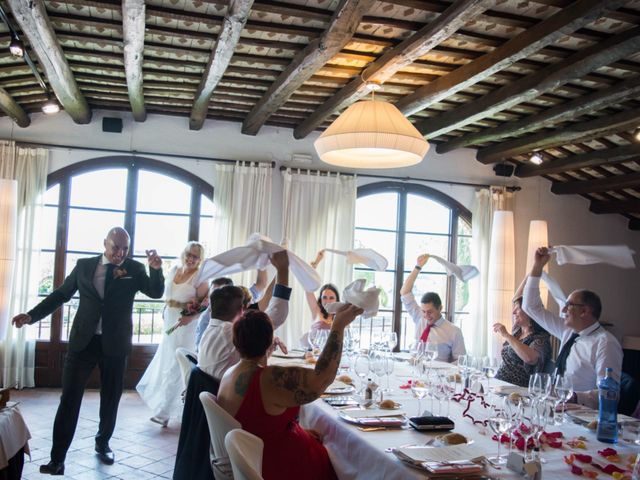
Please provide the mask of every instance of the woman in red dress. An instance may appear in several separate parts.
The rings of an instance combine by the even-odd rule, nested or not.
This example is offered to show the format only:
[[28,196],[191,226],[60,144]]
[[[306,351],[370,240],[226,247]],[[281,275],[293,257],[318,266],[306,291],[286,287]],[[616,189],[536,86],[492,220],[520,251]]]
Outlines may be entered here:
[[266,366],[266,360],[273,341],[273,327],[268,315],[258,311],[248,311],[233,325],[233,342],[242,360],[226,372],[221,382],[218,397],[219,404],[242,424],[243,429],[261,438],[264,442],[262,473],[265,480],[278,479],[313,479],[324,480],[337,478],[325,448],[316,437],[300,427],[297,419],[300,405],[314,402],[334,380],[341,356],[344,330],[363,310],[353,305],[346,305],[335,316],[327,342],[314,369],[291,366]]

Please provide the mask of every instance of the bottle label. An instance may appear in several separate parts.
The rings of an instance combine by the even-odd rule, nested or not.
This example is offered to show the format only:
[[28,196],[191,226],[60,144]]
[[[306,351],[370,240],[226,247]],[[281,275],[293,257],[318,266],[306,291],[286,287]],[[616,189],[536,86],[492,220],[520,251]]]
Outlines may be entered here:
[[600,398],[604,400],[618,401],[619,397],[619,393],[618,391],[606,390],[602,390],[601,388],[600,393]]

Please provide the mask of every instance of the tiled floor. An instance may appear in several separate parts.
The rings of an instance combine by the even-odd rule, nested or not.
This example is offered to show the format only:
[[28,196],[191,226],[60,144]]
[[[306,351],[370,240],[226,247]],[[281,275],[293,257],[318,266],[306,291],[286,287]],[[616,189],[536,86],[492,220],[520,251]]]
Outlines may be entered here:
[[[52,477],[84,480],[111,479],[144,480],[154,478],[171,478],[172,474],[180,429],[179,419],[172,419],[167,429],[149,421],[151,414],[135,391],[126,391],[121,398],[116,428],[110,445],[115,453],[116,462],[110,466],[99,463],[94,451],[94,439],[98,423],[99,391],[87,390],[84,397],[77,430],[66,460],[64,477]],[[37,388],[11,392],[11,400],[20,401],[19,407],[24,417],[32,437],[29,443],[31,450],[31,463],[26,456],[22,479],[30,480],[50,478],[38,472],[39,465],[48,462],[51,443],[53,422],[61,390]]]

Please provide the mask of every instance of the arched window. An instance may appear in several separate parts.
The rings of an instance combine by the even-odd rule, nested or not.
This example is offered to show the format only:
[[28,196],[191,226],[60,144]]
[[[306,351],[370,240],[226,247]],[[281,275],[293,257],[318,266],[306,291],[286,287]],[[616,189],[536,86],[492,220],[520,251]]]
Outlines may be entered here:
[[[156,249],[163,260],[163,268],[166,273],[188,240],[198,240],[202,231],[211,231],[213,219],[213,187],[192,174],[172,165],[150,159],[126,156],[114,156],[93,159],[71,165],[50,174],[45,199],[44,229],[42,236],[41,270],[38,295],[44,297],[60,284],[74,267],[78,259],[103,253],[103,239],[111,226],[124,226],[131,235],[130,255],[146,264],[146,249]],[[162,329],[162,300],[153,300],[139,293],[134,304],[134,344],[154,344],[160,341]],[[59,343],[68,341],[71,323],[77,306],[77,297],[29,330],[29,335],[45,342]]]
[[[377,272],[360,265],[355,266],[354,278],[364,278],[382,288],[380,311],[379,316],[369,323],[361,323],[361,337],[365,344],[379,331],[397,331],[400,349],[407,349],[414,337],[414,324],[402,307],[399,292],[405,278],[415,266],[417,256],[422,253],[434,254],[459,264],[470,264],[471,214],[464,206],[441,192],[422,185],[391,182],[382,182],[359,187],[356,208],[355,246],[372,248],[381,253],[390,261],[386,272]],[[460,327],[468,314],[469,286],[446,275],[444,269],[436,262],[430,261],[418,276],[414,290],[416,297],[428,291],[433,291],[439,294],[443,302],[443,316]]]

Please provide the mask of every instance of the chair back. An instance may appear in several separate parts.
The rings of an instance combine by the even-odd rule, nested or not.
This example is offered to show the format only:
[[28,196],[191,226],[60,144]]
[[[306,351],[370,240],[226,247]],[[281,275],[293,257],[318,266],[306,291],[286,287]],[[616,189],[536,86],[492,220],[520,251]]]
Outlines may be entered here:
[[625,372],[621,372],[620,383],[620,393],[618,407],[618,413],[630,416],[634,414],[640,400],[640,386],[636,380],[632,376]]
[[239,429],[235,429],[226,434],[225,440],[225,445],[229,455],[235,480],[262,480],[262,467],[263,449],[264,445],[262,439],[246,431]]
[[183,347],[178,347],[175,351],[175,356],[177,360],[181,372],[185,390],[187,388],[192,367],[197,364],[197,354]]
[[241,424],[234,418],[217,404],[216,396],[208,392],[201,392],[199,397],[204,409],[207,420],[211,442],[210,462],[215,480],[232,480],[234,477],[232,473],[231,463],[225,445],[225,436],[232,430],[241,428]]

